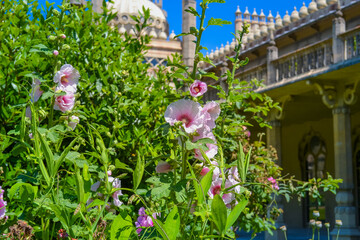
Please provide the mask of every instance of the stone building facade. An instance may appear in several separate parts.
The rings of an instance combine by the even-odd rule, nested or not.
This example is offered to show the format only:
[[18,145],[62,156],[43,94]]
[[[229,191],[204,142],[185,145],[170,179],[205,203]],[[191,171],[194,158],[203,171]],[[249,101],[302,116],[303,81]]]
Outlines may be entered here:
[[[265,86],[256,90],[269,96],[282,104],[283,112],[273,112],[269,119],[273,127],[267,131],[267,144],[275,147],[278,151],[279,161],[285,172],[304,180],[315,177],[319,178],[324,177],[327,172],[336,178],[342,178],[343,182],[336,197],[330,194],[325,196],[324,200],[320,206],[316,206],[308,199],[300,203],[295,200],[288,203],[283,203],[284,213],[278,222],[278,226],[285,224],[290,228],[307,228],[311,212],[315,207],[319,208],[324,219],[334,225],[335,219],[341,219],[343,223],[340,239],[360,239],[360,102],[356,102],[360,92],[360,0],[313,0],[308,6],[303,5],[282,17],[278,14],[274,17],[271,12],[266,17],[262,10],[259,15],[255,10],[251,15],[247,7],[243,14],[239,7],[235,12],[235,28],[240,31],[244,22],[248,22],[251,26],[249,35],[245,35],[241,58],[249,57],[250,63],[236,72],[238,78],[249,81],[254,78],[264,81]],[[185,64],[190,65],[194,57],[194,45],[192,37],[184,36],[182,42],[174,39],[175,33],[169,33],[169,26],[166,19],[166,13],[162,8],[162,0],[116,0],[108,7],[118,14],[112,25],[122,33],[134,34],[133,23],[129,16],[137,13],[142,6],[150,8],[152,25],[145,33],[152,36],[151,49],[146,55],[147,60],[155,67],[159,64],[166,64],[166,59],[173,53],[182,53]],[[225,56],[234,56],[235,40],[207,54],[213,60],[216,67],[203,63],[199,64],[203,70],[213,72],[219,76],[232,65]],[[190,6],[196,8],[196,0],[182,0],[183,16],[183,33],[196,24],[196,19],[184,10]],[[94,10],[101,11],[101,0],[93,0]],[[207,92],[207,99],[217,98],[215,90]],[[203,79],[210,84],[221,84],[226,87],[222,80],[216,82],[209,79]],[[252,132],[260,132],[265,130],[253,128]],[[276,235],[270,239],[281,239],[281,235]]]

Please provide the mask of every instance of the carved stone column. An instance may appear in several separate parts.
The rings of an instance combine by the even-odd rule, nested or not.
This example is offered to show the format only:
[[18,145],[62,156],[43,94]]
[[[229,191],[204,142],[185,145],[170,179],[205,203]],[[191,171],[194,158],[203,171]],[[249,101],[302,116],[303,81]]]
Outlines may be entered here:
[[[196,17],[191,14],[191,13],[184,11],[191,7],[195,9],[196,9],[196,0],[183,0],[182,3],[182,24],[182,32],[186,33],[190,32],[190,28],[192,27],[196,27]],[[194,62],[195,52],[195,48],[196,46],[194,42],[192,42],[196,40],[194,36],[190,35],[186,35],[188,36],[183,36],[182,47],[184,64],[187,66],[192,66],[193,62]]]
[[[343,224],[340,231],[340,240],[360,239],[360,232],[357,226],[357,217],[358,213],[354,201],[354,169],[352,155],[351,126],[351,117],[349,105],[354,104],[356,100],[355,94],[357,82],[352,87],[346,86],[343,84],[339,84],[326,89],[321,84],[314,83],[322,96],[322,99],[325,105],[332,109],[333,116],[334,148],[335,177],[343,179],[343,183],[339,185],[340,187],[336,196],[337,207],[335,209],[335,216],[336,220],[341,220]],[[337,234],[337,228],[332,233],[333,236]]]
[[345,19],[341,16],[343,15],[341,11],[339,9],[336,13],[336,18],[333,19],[333,25],[332,38],[333,42],[332,46],[333,50],[333,59],[335,64],[344,60],[345,54],[344,49],[345,51],[344,45],[344,41],[338,35],[345,32],[346,30],[346,24]]
[[[349,106],[343,105],[333,109],[334,144],[335,162],[335,177],[343,179],[343,183],[340,184],[340,188],[336,196],[337,207],[335,209],[335,218],[343,221],[343,226],[340,232],[340,240],[355,239],[359,239],[360,235],[360,232],[357,227],[357,211],[354,200],[354,168],[352,158],[351,126],[351,118]],[[334,235],[338,232],[334,231]]]
[[272,61],[277,59],[278,57],[278,48],[276,47],[272,30],[270,30],[270,39],[271,37],[270,45],[267,49],[267,80],[266,84],[268,85],[272,83],[276,82],[277,72],[276,74],[276,69]]

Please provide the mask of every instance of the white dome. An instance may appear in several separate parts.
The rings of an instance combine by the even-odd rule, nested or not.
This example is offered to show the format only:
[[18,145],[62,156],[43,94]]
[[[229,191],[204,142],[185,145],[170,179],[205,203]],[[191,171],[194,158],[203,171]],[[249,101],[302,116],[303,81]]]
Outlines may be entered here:
[[122,14],[137,15],[139,11],[142,12],[142,9],[143,5],[146,9],[150,9],[150,15],[154,18],[160,19],[166,22],[166,18],[162,10],[154,3],[148,0],[114,0],[113,3],[109,3],[108,5],[108,9],[112,9],[113,14],[114,13],[118,13],[121,18]]

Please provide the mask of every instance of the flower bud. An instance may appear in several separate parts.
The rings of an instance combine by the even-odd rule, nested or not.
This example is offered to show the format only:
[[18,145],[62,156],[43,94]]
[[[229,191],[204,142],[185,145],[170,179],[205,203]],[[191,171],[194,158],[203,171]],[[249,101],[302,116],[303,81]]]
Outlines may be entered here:
[[171,171],[172,169],[170,164],[166,162],[159,162],[155,169],[157,173],[167,173]]
[[58,56],[59,52],[56,50],[54,50],[53,53],[54,56]]
[[51,35],[47,38],[52,41],[56,40],[56,37],[52,35]]
[[63,50],[70,50],[70,46],[68,44],[64,44],[62,47]]
[[338,227],[342,226],[342,221],[340,220],[336,220],[335,222],[335,226],[339,226]]
[[53,11],[52,11],[55,16],[59,16],[60,14],[60,13],[57,9],[53,9]]
[[330,228],[330,223],[326,223],[323,225],[327,228]]
[[64,34],[60,34],[59,37],[63,39],[66,39],[66,35]]
[[284,232],[287,231],[287,227],[284,225],[285,226],[281,226],[280,229],[280,230]]
[[319,211],[313,211],[313,215],[315,218],[320,217],[320,215]]
[[309,223],[311,227],[312,226],[315,226],[316,225],[316,221],[313,219],[311,219]]
[[316,221],[316,226],[317,228],[321,228],[322,226],[322,222],[320,221]]

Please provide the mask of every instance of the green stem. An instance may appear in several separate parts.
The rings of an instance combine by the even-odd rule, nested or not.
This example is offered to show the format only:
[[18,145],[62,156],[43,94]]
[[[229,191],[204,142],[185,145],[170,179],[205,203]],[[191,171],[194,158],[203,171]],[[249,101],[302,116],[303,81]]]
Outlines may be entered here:
[[318,228],[318,240],[320,240],[320,228]]
[[338,227],[338,230],[336,240],[338,240],[340,229],[340,227]]
[[51,102],[49,115],[48,118],[48,129],[50,129],[52,127],[53,123],[54,107],[55,101],[54,97],[53,97]]
[[287,240],[287,232],[285,230],[284,233],[285,240]]
[[328,240],[330,240],[330,236],[329,229],[328,227],[327,230]]
[[185,148],[185,143],[183,138],[181,138],[181,142],[182,148],[181,147],[182,153],[182,173],[181,178],[182,180],[186,178],[186,174],[187,158],[187,152]]
[[315,230],[314,226],[312,229],[313,229],[312,234],[312,240],[314,240]]
[[195,55],[194,63],[192,72],[191,77],[195,80],[196,76],[198,61],[199,63],[198,55],[200,44],[202,36],[203,31],[205,30],[203,26],[204,26],[205,14],[207,8],[207,4],[202,3],[205,5],[201,5],[202,10],[200,22],[199,32],[196,40]]

